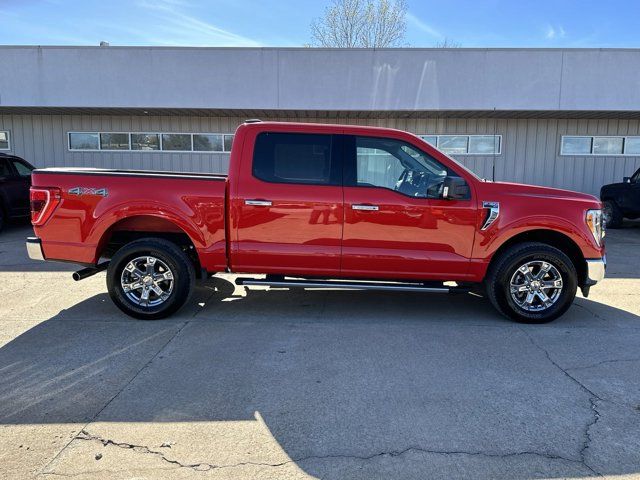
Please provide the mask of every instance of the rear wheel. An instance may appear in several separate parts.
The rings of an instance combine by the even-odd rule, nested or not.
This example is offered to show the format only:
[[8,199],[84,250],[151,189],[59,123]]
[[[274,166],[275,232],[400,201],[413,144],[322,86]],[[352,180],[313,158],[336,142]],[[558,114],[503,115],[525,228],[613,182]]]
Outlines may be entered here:
[[613,200],[606,200],[603,204],[603,215],[605,223],[605,228],[621,228],[623,221],[623,216],[621,210]]
[[572,261],[561,251],[546,244],[532,242],[515,245],[495,259],[489,269],[485,283],[488,296],[493,305],[504,315],[520,323],[544,323],[552,321],[566,312],[574,300],[577,288],[577,273]]
[[122,311],[135,318],[152,320],[166,317],[177,311],[188,300],[195,281],[195,269],[188,257],[176,244],[162,239],[151,238],[138,240],[130,243],[118,250],[111,260],[107,272],[107,286],[111,298]]

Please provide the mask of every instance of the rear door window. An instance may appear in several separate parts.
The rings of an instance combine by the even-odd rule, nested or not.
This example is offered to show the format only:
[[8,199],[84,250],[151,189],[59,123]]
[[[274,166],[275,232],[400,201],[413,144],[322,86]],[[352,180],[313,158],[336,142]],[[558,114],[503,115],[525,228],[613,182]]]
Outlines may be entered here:
[[257,178],[267,182],[324,185],[339,185],[341,181],[341,175],[339,158],[334,152],[334,137],[328,134],[277,133],[265,132],[258,135],[255,143],[253,163],[253,175]]
[[31,175],[32,170],[29,166],[22,162],[18,160],[13,160],[12,162],[14,167],[19,175],[22,177],[30,177]]

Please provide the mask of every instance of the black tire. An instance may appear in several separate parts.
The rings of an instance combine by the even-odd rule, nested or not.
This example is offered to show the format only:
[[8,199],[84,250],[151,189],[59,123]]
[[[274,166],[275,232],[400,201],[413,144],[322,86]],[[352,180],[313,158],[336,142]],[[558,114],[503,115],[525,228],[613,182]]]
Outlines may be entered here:
[[614,229],[622,227],[623,222],[623,216],[622,212],[616,203],[612,200],[607,200],[603,202],[603,214],[605,221],[605,227]]
[[[111,298],[117,307],[125,313],[135,318],[146,320],[152,320],[164,318],[174,313],[187,302],[193,290],[195,279],[195,268],[186,254],[175,244],[164,239],[152,238],[147,238],[134,241],[119,249],[111,259],[107,272],[107,287]],[[171,273],[172,278],[171,289],[163,301],[159,296],[155,299],[162,302],[156,305],[144,305],[134,302],[124,290],[121,281],[125,268],[131,261],[144,256],[153,257],[154,261],[167,266]],[[169,283],[159,283],[168,290]]]
[[[489,300],[498,311],[509,318],[519,323],[538,324],[550,322],[564,314],[570,307],[575,297],[578,283],[576,269],[569,257],[558,249],[547,244],[534,242],[527,242],[512,246],[492,261],[485,279],[485,287]],[[538,311],[530,311],[518,305],[512,296],[510,286],[512,277],[517,274],[519,268],[530,262],[545,262],[553,266],[562,279],[562,287],[553,304]],[[542,302],[535,298],[540,304]]]

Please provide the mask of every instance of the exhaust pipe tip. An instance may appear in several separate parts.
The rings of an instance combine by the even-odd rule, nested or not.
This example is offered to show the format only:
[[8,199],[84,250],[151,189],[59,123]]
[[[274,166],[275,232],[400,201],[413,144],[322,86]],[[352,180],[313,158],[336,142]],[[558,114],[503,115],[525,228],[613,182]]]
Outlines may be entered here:
[[88,267],[77,271],[72,274],[72,280],[79,281],[94,275],[105,270],[108,266],[110,262],[106,261],[93,267]]

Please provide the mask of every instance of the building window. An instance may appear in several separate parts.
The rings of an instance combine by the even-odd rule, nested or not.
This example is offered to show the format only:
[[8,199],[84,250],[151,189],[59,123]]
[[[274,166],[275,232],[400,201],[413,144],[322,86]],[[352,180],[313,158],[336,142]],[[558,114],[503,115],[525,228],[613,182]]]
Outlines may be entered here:
[[640,155],[640,136],[631,137],[617,136],[562,136],[561,141],[561,155],[567,155],[578,156],[582,155],[595,156],[610,156],[633,155]]
[[623,153],[623,137],[594,137],[593,142],[593,153],[597,155],[619,155]]
[[224,151],[226,152],[230,152],[232,147],[232,143],[233,141],[234,135],[224,135]]
[[160,138],[158,134],[150,133],[131,133],[131,150],[154,151],[160,149]]
[[130,147],[129,142],[129,133],[100,133],[100,150],[129,150]]
[[437,147],[437,141],[438,137],[434,135],[424,135],[420,137],[434,147],[438,148]]
[[10,150],[10,143],[9,132],[7,131],[0,131],[0,150]]
[[162,150],[173,151],[192,151],[191,136],[190,134],[162,134]]
[[562,136],[562,142],[561,153],[564,155],[580,155],[591,154],[592,144],[592,137],[584,137]]
[[99,135],[98,133],[85,133],[76,132],[72,133],[69,133],[69,150],[99,150],[100,146]]
[[501,135],[419,135],[423,140],[447,154],[462,155],[488,155],[501,154],[501,147],[502,139]]
[[[234,135],[218,133],[168,133],[112,132],[68,132],[68,150],[89,151],[156,151],[179,152],[230,152]],[[8,149],[8,132],[0,132],[0,150]],[[3,133],[5,133],[7,148],[3,148]]]
[[193,134],[193,143],[194,151],[209,151],[220,152],[224,151],[223,148],[223,135],[215,134]]
[[628,155],[640,155],[640,137],[626,137],[624,145],[624,153]]

